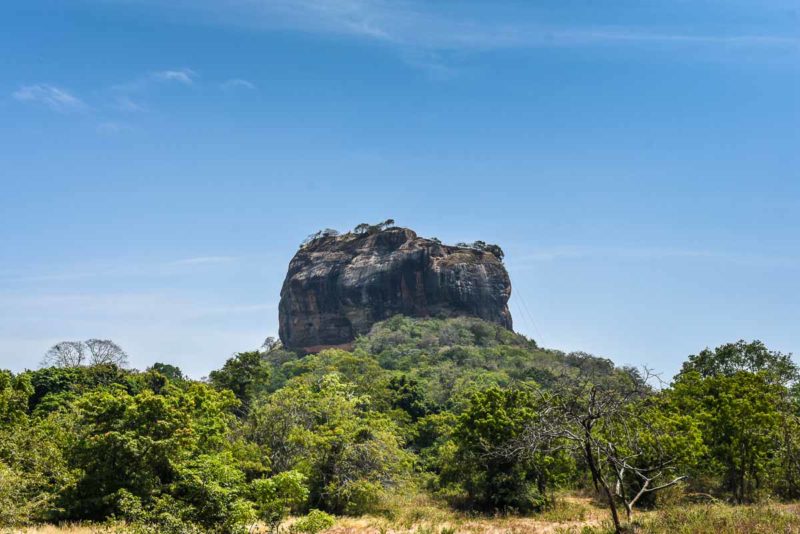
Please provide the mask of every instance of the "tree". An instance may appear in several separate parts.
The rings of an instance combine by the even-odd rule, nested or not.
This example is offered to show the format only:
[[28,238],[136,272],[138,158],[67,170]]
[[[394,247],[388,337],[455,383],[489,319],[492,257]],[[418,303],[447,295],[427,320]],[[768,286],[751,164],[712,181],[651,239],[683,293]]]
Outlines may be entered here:
[[319,231],[306,237],[303,241],[300,246],[301,248],[305,247],[318,240],[323,239],[330,237],[335,237],[339,235],[339,232],[334,229],[328,228]]
[[470,248],[477,250],[488,252],[494,255],[498,260],[502,261],[504,258],[504,253],[501,247],[495,244],[490,244],[480,240],[470,243],[464,242],[460,242],[455,245],[459,247]]
[[337,373],[331,373],[316,379],[302,377],[289,381],[287,385],[253,408],[248,419],[248,437],[270,451],[270,462],[275,473],[296,470],[307,476],[310,493],[310,505],[335,513],[361,514],[374,507],[385,491],[398,485],[411,466],[409,455],[402,449],[396,426],[384,416],[371,410],[368,397],[354,395],[354,386],[343,381]]
[[400,409],[407,413],[410,417],[413,422],[426,415],[430,412],[431,408],[426,401],[423,390],[420,385],[416,380],[407,378],[407,374],[391,378],[387,386],[389,391],[390,401],[392,408]]
[[67,465],[64,453],[73,436],[71,414],[52,414],[45,418],[30,418],[22,414],[13,420],[0,423],[0,530],[18,531],[12,528],[53,519],[60,491],[74,484],[77,473]]
[[303,375],[307,381],[320,382],[327,376],[335,372],[341,380],[353,388],[353,395],[369,396],[371,408],[386,407],[391,401],[392,391],[387,388],[388,374],[378,363],[374,358],[361,352],[353,353],[338,349],[326,349],[318,353],[284,363],[279,371],[288,379]]
[[181,503],[183,509],[181,514],[184,521],[202,526],[206,532],[242,533],[243,525],[255,523],[256,515],[253,505],[247,500],[248,489],[244,474],[237,467],[233,457],[227,451],[220,454],[201,454],[175,466],[174,479],[168,489],[170,495]]
[[565,379],[553,391],[541,394],[541,406],[537,415],[529,420],[519,438],[505,451],[506,455],[523,458],[532,454],[569,450],[576,454],[589,470],[595,489],[603,495],[609,508],[616,532],[623,532],[617,504],[623,505],[629,522],[635,505],[643,495],[671,487],[687,477],[680,471],[699,454],[701,442],[699,432],[691,418],[664,414],[652,408],[653,394],[647,383],[647,376],[629,371],[601,380],[584,377]]
[[42,366],[49,366],[65,368],[70,367],[76,367],[84,364],[86,360],[86,355],[87,347],[83,342],[77,341],[65,341],[56,344],[48,350],[42,362]]
[[494,386],[471,395],[468,407],[460,417],[454,433],[456,448],[453,460],[442,472],[441,479],[445,483],[452,481],[459,483],[467,493],[467,506],[484,512],[507,511],[527,512],[544,506],[548,499],[549,470],[544,459],[539,454],[522,457],[502,454],[503,449],[520,436],[526,425],[535,415],[536,401],[531,393],[523,390],[506,390]]
[[34,391],[29,378],[27,375],[22,375],[14,376],[10,371],[0,370],[0,426],[7,425],[17,422],[25,418],[27,414],[29,399]]
[[[145,511],[152,511],[169,501],[182,510],[179,514],[209,526],[222,516],[199,509],[210,504],[196,498],[196,492],[207,490],[223,503],[215,509],[220,510],[232,504],[235,496],[231,491],[243,477],[228,470],[234,459],[226,452],[231,443],[230,432],[234,417],[230,411],[239,403],[229,391],[219,392],[205,384],[193,383],[184,389],[168,383],[158,395],[149,390],[133,395],[118,386],[94,391],[81,396],[74,404],[76,435],[65,452],[70,465],[82,474],[76,483],[64,490],[62,501],[65,518],[102,520],[119,510],[118,500],[122,491],[131,496],[126,502],[139,502]],[[224,455],[224,460],[214,460],[215,455]],[[215,483],[219,489],[208,488]]]
[[139,375],[133,371],[122,369],[114,365],[97,365],[93,366],[65,367],[48,367],[23,373],[29,378],[34,389],[33,395],[29,398],[30,410],[35,414],[41,414],[56,410],[67,406],[78,397],[83,394],[99,388],[107,388],[114,385],[119,386],[131,393],[140,390],[142,386]]
[[757,340],[750,342],[740,340],[734,343],[728,343],[711,350],[707,348],[696,355],[690,355],[688,359],[683,365],[681,374],[697,371],[703,378],[722,375],[731,376],[739,372],[757,373],[762,372],[767,376],[781,384],[788,386],[798,379],[798,368],[792,360],[792,355],[770,350],[762,342]]
[[770,491],[777,491],[786,497],[800,494],[798,441],[800,443],[800,421],[796,391],[800,391],[798,384],[798,369],[789,355],[770,350],[761,342],[740,340],[689,356],[670,391],[672,401],[685,413],[694,414],[700,424],[708,451],[701,474],[717,479],[718,489],[731,495],[736,502],[749,502]]
[[785,388],[773,382],[773,377],[764,371],[757,373],[740,371],[730,375],[719,375],[704,377],[697,371],[689,372],[684,371],[679,376],[669,393],[673,402],[683,413],[692,414],[699,423],[703,438],[708,450],[703,466],[706,473],[719,476],[722,490],[730,493],[736,502],[741,503],[755,500],[760,492],[767,488],[776,474],[776,469],[780,463],[782,447],[792,444],[784,441],[784,430],[793,427],[785,424],[786,401]]
[[125,367],[128,362],[128,356],[122,348],[111,340],[103,339],[90,339],[84,342],[88,352],[88,361],[89,365],[115,365],[119,367]]
[[781,435],[778,470],[779,476],[775,483],[775,489],[782,498],[796,500],[800,495],[800,418],[794,413],[784,411],[781,415]]
[[171,381],[182,381],[186,380],[186,376],[183,373],[180,368],[174,365],[157,362],[146,370],[157,372],[164,376]]
[[359,224],[354,228],[353,233],[361,235],[367,235],[382,231],[395,225],[395,220],[390,218],[382,222],[375,224],[363,223]]
[[270,368],[265,359],[265,355],[258,350],[238,353],[228,359],[220,370],[212,371],[209,375],[210,383],[218,388],[231,390],[242,403],[238,411],[239,415],[244,415],[249,409],[253,400],[259,392],[266,391],[269,385],[270,373]]
[[128,356],[122,348],[111,340],[95,338],[84,341],[66,341],[58,343],[49,349],[42,362],[42,366],[49,366],[65,368],[86,365],[114,365],[120,367],[126,367],[128,360]]
[[260,348],[261,351],[268,353],[274,350],[281,348],[282,344],[280,340],[272,336],[270,336],[265,339]]
[[255,480],[251,483],[250,494],[255,503],[258,517],[267,524],[270,533],[277,533],[281,524],[290,512],[299,510],[305,503],[309,495],[309,491],[306,485],[306,477],[298,471],[286,471],[269,478]]
[[504,258],[504,252],[500,246],[495,244],[486,244],[485,250],[489,252],[494,255],[497,259],[502,261]]

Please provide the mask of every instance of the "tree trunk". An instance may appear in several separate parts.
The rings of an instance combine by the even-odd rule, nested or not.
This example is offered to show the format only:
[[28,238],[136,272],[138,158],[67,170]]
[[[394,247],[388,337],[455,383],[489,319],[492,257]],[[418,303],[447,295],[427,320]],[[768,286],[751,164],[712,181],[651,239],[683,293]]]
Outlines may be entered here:
[[613,494],[608,486],[604,480],[600,478],[600,482],[606,495],[611,513],[615,529],[615,534],[622,534],[623,532],[621,524],[616,505],[614,501]]
[[591,430],[587,429],[585,432],[587,438],[585,445],[585,453],[587,461],[589,465],[592,478],[596,493],[600,491],[598,483],[598,475],[595,466],[595,461],[593,452],[591,446],[591,439],[589,439],[590,434]]
[[589,465],[590,471],[597,487],[598,483],[601,485],[606,496],[611,513],[615,529],[615,534],[622,534],[623,532],[613,494],[605,480],[603,479],[595,462],[594,456],[591,452],[590,445],[587,444],[587,462]]

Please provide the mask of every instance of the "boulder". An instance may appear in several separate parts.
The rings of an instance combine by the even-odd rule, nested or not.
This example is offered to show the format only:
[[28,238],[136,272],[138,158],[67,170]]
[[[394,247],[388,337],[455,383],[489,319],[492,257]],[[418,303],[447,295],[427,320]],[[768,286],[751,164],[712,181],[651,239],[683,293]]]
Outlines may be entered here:
[[411,229],[396,227],[370,232],[320,236],[304,244],[292,259],[282,288],[279,309],[279,335],[286,348],[314,353],[326,347],[347,346],[359,335],[366,334],[373,324],[398,314],[416,317],[440,317],[471,316],[494,322],[512,330],[512,318],[507,305],[511,291],[510,279],[502,261],[491,252],[464,246],[446,246],[436,240],[420,238]]

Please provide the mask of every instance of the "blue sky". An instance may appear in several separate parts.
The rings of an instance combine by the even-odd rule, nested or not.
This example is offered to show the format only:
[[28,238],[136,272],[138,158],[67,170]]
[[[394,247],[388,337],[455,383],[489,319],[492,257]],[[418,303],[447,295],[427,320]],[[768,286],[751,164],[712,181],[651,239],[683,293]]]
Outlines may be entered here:
[[254,348],[277,331],[277,302],[284,271],[300,240],[322,227],[346,228],[387,218],[448,242],[481,239],[503,245],[514,289],[511,304],[516,328],[548,347],[593,352],[623,364],[648,365],[670,377],[689,353],[728,341],[757,338],[784,352],[800,352],[800,8],[795,0],[435,1],[401,0],[5,0],[0,7],[0,368],[35,368],[48,347],[59,340],[106,336],[125,346],[137,368],[168,360],[199,378],[236,351]]

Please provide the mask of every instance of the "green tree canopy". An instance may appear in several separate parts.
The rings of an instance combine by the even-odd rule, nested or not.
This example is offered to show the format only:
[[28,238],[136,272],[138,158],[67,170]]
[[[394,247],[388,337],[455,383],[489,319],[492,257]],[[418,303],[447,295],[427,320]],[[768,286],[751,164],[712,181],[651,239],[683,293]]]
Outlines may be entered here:
[[688,359],[683,365],[681,374],[695,371],[703,377],[708,377],[721,375],[730,376],[740,372],[756,373],[763,372],[773,379],[783,384],[793,383],[798,377],[798,369],[792,360],[792,355],[770,350],[760,341],[756,340],[751,342],[741,340],[734,343],[727,343],[712,350],[707,348],[695,355],[690,355]]

